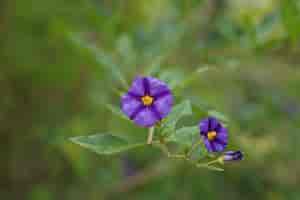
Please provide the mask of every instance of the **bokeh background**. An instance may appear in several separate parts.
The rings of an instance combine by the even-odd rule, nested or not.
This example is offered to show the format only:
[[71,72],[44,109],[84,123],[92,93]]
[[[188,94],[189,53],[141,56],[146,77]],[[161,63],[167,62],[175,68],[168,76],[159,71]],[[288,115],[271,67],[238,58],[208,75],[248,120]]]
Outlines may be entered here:
[[[126,200],[179,199],[300,200],[300,161],[299,157],[300,133],[300,1],[294,0],[104,0],[1,0],[0,5],[0,130],[1,134],[0,157],[0,195],[3,200],[78,200],[121,199]],[[225,166],[225,172],[209,171],[166,159],[159,151],[151,148],[143,148],[110,157],[98,155],[68,141],[69,137],[110,131],[129,135],[136,134],[146,138],[145,131],[134,126],[114,115],[107,105],[119,105],[119,93],[138,74],[151,74],[179,86],[185,79],[196,73],[198,77],[180,92],[184,98],[190,99],[194,105],[206,109],[213,109],[224,113],[230,120],[230,143],[245,152],[245,159],[242,163]]]

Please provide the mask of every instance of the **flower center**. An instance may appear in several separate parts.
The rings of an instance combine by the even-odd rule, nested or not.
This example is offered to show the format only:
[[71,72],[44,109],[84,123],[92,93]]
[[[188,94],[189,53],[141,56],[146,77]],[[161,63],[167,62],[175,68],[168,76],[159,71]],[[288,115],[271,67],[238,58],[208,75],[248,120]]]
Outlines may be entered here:
[[144,106],[151,106],[154,100],[154,98],[148,95],[144,95],[146,96],[141,97],[141,99],[143,103]]
[[211,141],[215,139],[217,134],[216,131],[209,131],[207,135],[209,141]]

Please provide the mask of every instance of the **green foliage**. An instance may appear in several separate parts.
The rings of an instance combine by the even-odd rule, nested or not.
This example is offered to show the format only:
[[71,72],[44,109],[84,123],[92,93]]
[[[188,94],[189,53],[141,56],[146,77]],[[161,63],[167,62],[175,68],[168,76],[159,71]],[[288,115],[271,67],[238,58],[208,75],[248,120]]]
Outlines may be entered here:
[[176,144],[182,145],[187,147],[191,147],[194,143],[198,141],[200,137],[199,134],[199,130],[198,126],[192,126],[190,127],[183,127],[176,130],[174,134],[167,138],[168,141],[178,143]]
[[[299,200],[299,188],[299,128],[300,77],[299,68],[299,0],[233,0],[229,1],[219,0],[152,0],[135,1],[129,0],[74,0],[70,1],[52,0],[2,0],[0,4],[0,70],[0,132],[3,136],[1,147],[1,184],[8,187],[1,187],[1,199],[50,200],[57,199],[72,200],[121,199],[125,200],[172,199],[216,199]],[[176,104],[187,98],[193,103],[193,115],[185,115],[174,124],[174,119],[169,129],[161,127],[155,129],[154,141],[165,135],[171,152],[181,153],[177,148],[189,148],[193,139],[197,139],[196,125],[200,118],[212,115],[226,122],[230,129],[230,149],[242,149],[247,153],[243,164],[225,166],[226,171],[221,174],[195,168],[185,162],[163,156],[156,148],[156,142],[152,147],[127,139],[128,135],[146,140],[146,130],[135,127],[119,110],[119,89],[124,89],[135,75],[151,75],[166,80],[174,89]],[[81,136],[82,142],[102,155],[98,156],[70,142],[67,138],[95,132],[105,132],[97,140],[89,141],[88,136]],[[200,146],[193,154],[208,159],[204,146]],[[111,150],[105,145],[96,146],[95,141],[108,143],[116,149]],[[118,154],[110,157],[102,152]],[[139,144],[141,148],[130,148]],[[204,73],[197,73],[200,68]]]
[[99,154],[107,155],[112,154],[118,153],[129,150],[130,149],[145,145],[145,143],[133,143],[118,136],[110,134],[104,133],[103,134],[99,134],[87,136],[84,136],[74,137],[70,139],[71,141]]
[[129,120],[121,111],[119,107],[109,104],[106,104],[106,107],[115,115],[121,118],[122,119],[127,120],[125,121],[129,121]]
[[208,113],[208,115],[213,116],[222,121],[228,123],[229,121],[228,117],[224,114],[215,110],[209,110]]
[[187,116],[192,114],[192,110],[191,106],[190,101],[186,100],[181,103],[173,107],[171,112],[167,118],[162,122],[162,134],[165,135],[165,134],[170,135],[174,133],[176,126],[177,123],[182,117]]
[[120,69],[120,67],[113,62],[113,58],[108,54],[103,51],[102,49],[98,48],[97,47],[86,42],[73,33],[70,33],[69,39],[76,45],[78,46],[78,47],[81,51],[85,50],[89,55],[93,57],[97,64],[107,72],[108,72],[109,76],[112,76],[114,80],[119,81],[122,85],[125,88],[129,87],[123,74]]
[[290,39],[294,44],[299,40],[300,34],[300,25],[299,27],[300,21],[300,8],[299,1],[295,0],[282,0],[281,3],[281,13],[283,24],[285,27],[288,33]]
[[[146,142],[142,143],[128,140],[120,137],[115,134],[104,134],[99,134],[87,136],[82,136],[74,137],[69,140],[99,154],[107,155],[111,154],[120,153],[129,150],[133,148],[145,146]],[[187,144],[191,146],[194,140],[187,141],[189,139],[193,139],[195,132],[195,127],[187,127],[176,130],[175,129],[177,122],[182,118],[188,115],[191,115],[192,113],[190,102],[187,100],[175,106],[169,116],[162,122],[158,133],[162,135],[167,138],[165,140],[169,142],[170,141],[180,144]],[[112,113],[123,119],[127,119],[123,113],[121,113],[120,109],[107,103],[107,107],[112,111]],[[179,140],[182,136],[185,140]],[[179,135],[183,133],[185,135]]]

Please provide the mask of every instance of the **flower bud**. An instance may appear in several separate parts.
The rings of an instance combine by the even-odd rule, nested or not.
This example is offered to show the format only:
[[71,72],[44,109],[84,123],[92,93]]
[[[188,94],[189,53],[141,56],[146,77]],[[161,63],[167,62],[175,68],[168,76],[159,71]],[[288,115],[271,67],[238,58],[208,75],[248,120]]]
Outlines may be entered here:
[[243,153],[240,151],[229,151],[225,152],[220,158],[219,161],[223,164],[224,162],[239,161],[243,159]]

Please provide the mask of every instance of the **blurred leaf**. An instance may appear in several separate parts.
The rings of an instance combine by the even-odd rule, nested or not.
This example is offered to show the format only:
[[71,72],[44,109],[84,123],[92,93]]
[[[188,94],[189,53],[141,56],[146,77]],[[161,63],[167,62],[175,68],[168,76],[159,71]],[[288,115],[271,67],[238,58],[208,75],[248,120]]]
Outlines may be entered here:
[[298,6],[297,0],[282,0],[281,3],[281,14],[283,23],[285,27],[292,42],[296,43],[300,35],[300,25],[299,27],[300,21],[300,10]]
[[207,166],[207,169],[214,171],[216,171],[223,172],[224,170],[224,169],[219,167],[213,166],[209,165],[211,166]]
[[120,67],[116,65],[113,61],[113,59],[110,55],[106,53],[102,50],[94,45],[89,44],[76,35],[72,33],[71,32],[70,37],[71,41],[81,49],[83,49],[87,50],[89,54],[93,56],[95,60],[99,65],[100,66],[104,68],[105,70],[110,72],[114,79],[118,80],[122,84],[124,88],[128,88],[128,84],[120,69]]
[[108,155],[122,152],[136,147],[145,145],[145,143],[142,143],[130,142],[127,140],[118,136],[113,135],[104,133],[106,134],[99,134],[87,136],[81,136],[70,138],[70,139],[73,143],[77,144],[99,154],[106,155]]
[[184,73],[181,71],[177,69],[171,70],[172,69],[168,69],[162,72],[161,71],[159,78],[167,83],[172,90],[179,86],[180,85],[181,85],[184,79]]
[[158,48],[156,50],[157,53],[156,56],[152,57],[149,63],[147,68],[145,69],[144,74],[148,75],[152,75],[152,76],[157,74],[161,68],[161,67],[164,62],[178,47],[181,43],[179,42],[182,40],[187,27],[187,26],[183,24],[185,23],[183,22],[170,27],[165,26],[165,35],[161,36],[162,39],[155,42],[159,42]]
[[157,73],[158,75],[158,73],[161,68],[161,67],[160,63],[156,62],[154,63],[156,64],[152,64],[145,72],[145,75],[150,76],[155,76]]
[[108,108],[112,113],[121,118],[125,120],[130,121],[129,118],[128,118],[122,113],[120,108],[111,104],[106,104],[106,108]]
[[256,25],[255,16],[248,14],[246,14],[242,16],[243,22],[243,28],[245,32],[245,34],[242,40],[244,44],[251,48],[255,48],[257,45],[257,36]]
[[262,22],[256,26],[257,37],[259,44],[258,48],[264,48],[271,47],[273,43],[283,38],[285,34],[281,31],[282,27],[280,27],[280,17],[279,13],[275,12],[276,13],[272,13],[266,16]]
[[132,42],[128,36],[127,35],[123,35],[117,40],[116,44],[116,48],[119,54],[122,59],[121,58],[122,65],[127,65],[128,67],[126,68],[130,67],[129,69],[133,67],[135,65],[136,57],[136,53],[133,48],[132,43]]
[[32,191],[28,194],[31,194],[29,195],[31,200],[53,200],[55,199],[53,194],[46,185],[42,185],[43,184],[33,187]]
[[175,130],[176,125],[179,120],[183,117],[192,114],[192,110],[190,101],[188,100],[187,100],[173,107],[172,111],[166,119],[166,120],[163,121],[162,126],[163,130],[162,131],[163,136],[165,133],[172,134]]
[[213,110],[209,110],[208,113],[209,115],[215,117],[220,120],[224,122],[229,122],[229,121],[228,117],[224,114],[220,112]]
[[175,133],[170,136],[167,140],[168,141],[174,142],[179,144],[181,145],[188,146],[192,146],[193,142],[195,142],[195,137],[196,139],[199,134],[199,130],[197,126],[193,126],[189,127],[183,127],[175,131]]
[[175,93],[179,93],[180,92],[184,89],[189,86],[195,81],[198,79],[200,74],[206,72],[210,69],[211,69],[211,68],[207,66],[202,66],[204,67],[199,67],[195,72],[189,75],[186,79],[181,81],[180,84],[175,85],[178,87],[174,87]]

